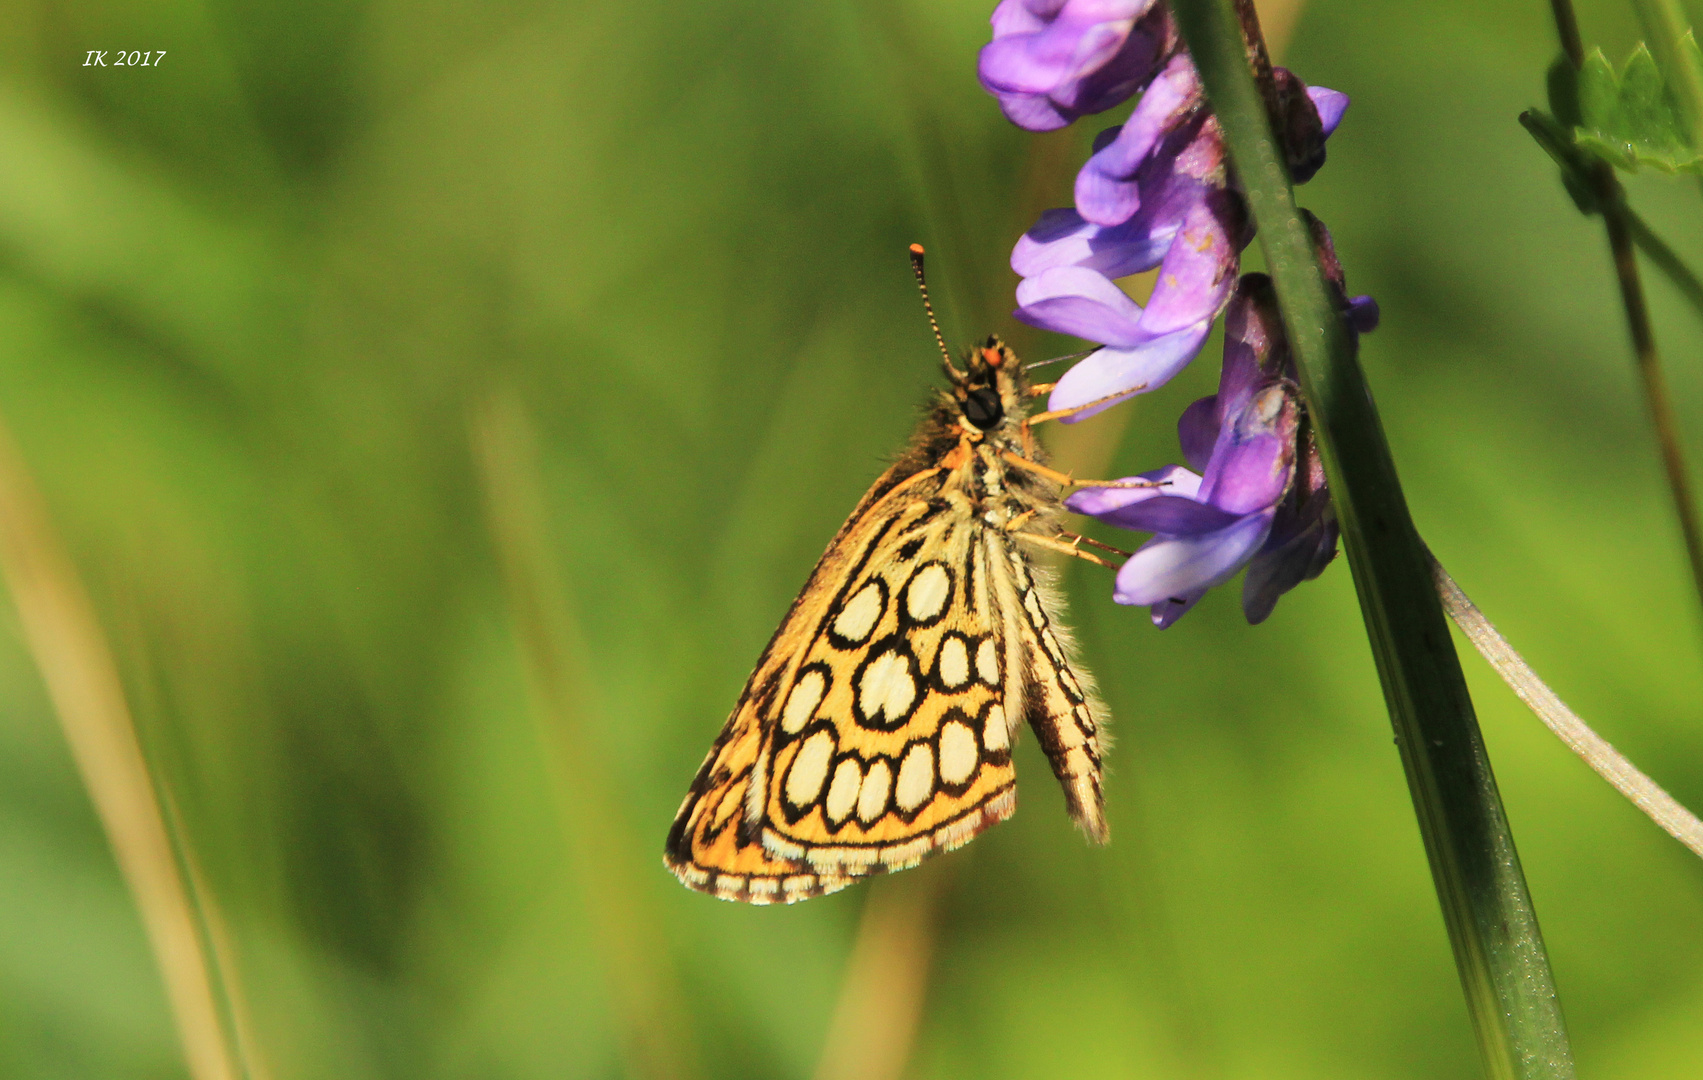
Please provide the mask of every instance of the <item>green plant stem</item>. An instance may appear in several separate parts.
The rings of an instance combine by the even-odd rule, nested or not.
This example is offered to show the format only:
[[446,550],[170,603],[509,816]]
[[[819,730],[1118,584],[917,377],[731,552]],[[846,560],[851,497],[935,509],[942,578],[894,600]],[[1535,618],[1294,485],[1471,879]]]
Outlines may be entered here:
[[[1692,494],[1675,415],[1651,325],[1634,252],[1634,231],[1622,186],[1608,163],[1594,159],[1584,170],[1592,186],[1607,232],[1639,374],[1683,539],[1699,604],[1703,606],[1703,528],[1699,528],[1696,502]],[[1550,0],[1563,52],[1576,70],[1583,65],[1583,46],[1571,0]]]
[[1376,409],[1315,254],[1307,224],[1296,209],[1286,170],[1246,58],[1234,0],[1173,0],[1179,25],[1198,66],[1255,219],[1326,466],[1342,534],[1468,1005],[1488,1074],[1496,1078],[1572,1078],[1570,1049],[1539,928],[1449,630],[1432,583],[1429,560],[1411,521]]
[[1634,243],[1682,294],[1699,315],[1703,315],[1703,283],[1670,246],[1652,231],[1646,222],[1634,211],[1627,209],[1625,213],[1628,229]]

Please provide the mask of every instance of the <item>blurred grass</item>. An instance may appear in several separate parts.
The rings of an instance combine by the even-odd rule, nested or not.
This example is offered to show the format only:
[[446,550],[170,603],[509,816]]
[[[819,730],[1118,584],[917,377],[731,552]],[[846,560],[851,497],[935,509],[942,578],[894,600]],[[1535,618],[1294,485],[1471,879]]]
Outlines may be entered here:
[[[107,629],[154,772],[166,783],[240,959],[258,1044],[274,1077],[605,1076],[628,1072],[622,1013],[561,809],[467,431],[468,412],[500,389],[519,398],[535,430],[543,535],[584,646],[583,755],[635,836],[633,902],[651,908],[708,1076],[791,1077],[816,1069],[866,889],[783,910],[744,910],[685,892],[659,866],[660,842],[685,786],[769,633],[828,536],[906,433],[934,369],[903,251],[924,242],[949,338],[1012,330],[1005,258],[1024,213],[1025,138],[1005,125],[973,81],[986,4],[473,5],[42,2],[0,8],[0,403]],[[1102,571],[1067,570],[1076,621],[1115,718],[1108,850],[1084,848],[1034,747],[1020,747],[1024,808],[950,862],[911,1076],[1420,1077],[1473,1074],[1471,1037],[1346,574],[1336,567],[1250,631],[1227,590],[1163,635],[1109,600]],[[1309,0],[1287,63],[1356,102],[1304,201],[1331,225],[1353,289],[1377,295],[1385,321],[1363,350],[1420,527],[1443,562],[1560,693],[1686,804],[1703,805],[1703,655],[1596,223],[1580,220],[1514,115],[1537,100],[1553,43],[1542,3],[1366,5]],[[1703,870],[1546,735],[1486,668],[1468,667],[1554,963],[1584,1076],[1691,1077],[1703,1061]],[[60,737],[10,604],[0,619],[0,1076],[161,1078],[187,1075],[143,929]],[[1659,281],[1651,294],[1689,446],[1702,447],[1703,331]],[[1131,409],[1119,474],[1175,460],[1174,415],[1216,378],[1209,362]],[[1640,181],[1633,199],[1694,265],[1703,261],[1694,188]],[[1620,56],[1638,33],[1630,9],[1583,5],[1586,36]],[[81,68],[85,51],[168,49],[159,69]],[[1069,342],[1030,338],[1028,355],[1068,352]]]

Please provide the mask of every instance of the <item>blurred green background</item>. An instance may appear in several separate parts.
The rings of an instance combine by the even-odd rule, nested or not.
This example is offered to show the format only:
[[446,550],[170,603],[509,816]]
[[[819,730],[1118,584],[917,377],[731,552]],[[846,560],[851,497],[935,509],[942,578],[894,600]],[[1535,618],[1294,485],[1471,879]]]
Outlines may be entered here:
[[[659,864],[668,821],[755,657],[827,538],[905,435],[936,369],[903,248],[925,242],[949,338],[1007,332],[1033,357],[1072,347],[1013,327],[1006,253],[1036,208],[1063,203],[1093,124],[1041,141],[1006,126],[972,75],[991,0],[623,4],[16,0],[0,8],[0,406],[96,605],[147,754],[223,927],[257,1078],[804,1077],[816,1073],[867,898],[918,914],[923,930],[889,949],[922,997],[905,1077],[1422,1078],[1477,1075],[1476,1053],[1346,568],[1339,564],[1250,630],[1228,588],[1164,634],[1112,602],[1103,570],[1066,568],[1076,624],[1115,717],[1106,850],[1085,847],[1031,739],[1018,817],[929,869],[784,910],[740,908],[682,890]],[[1554,34],[1541,0],[1308,1],[1284,59],[1305,78],[1354,96],[1325,170],[1301,195],[1332,227],[1353,290],[1377,295],[1385,321],[1362,349],[1422,533],[1465,587],[1570,702],[1686,804],[1703,807],[1703,636],[1634,378],[1600,223],[1580,219],[1514,116],[1539,101]],[[10,604],[0,606],[0,1077],[170,1079],[189,1076],[147,938]],[[1582,1076],[1598,1080],[1703,1076],[1703,867],[1587,771],[1470,655],[1466,664],[1556,970]],[[1118,475],[1176,460],[1174,415],[1216,380],[1215,345],[1176,385],[1128,407]],[[1664,282],[1649,285],[1692,458],[1703,456],[1703,331]],[[1634,201],[1695,264],[1703,264],[1696,185],[1635,180]],[[1583,3],[1585,36],[1619,57],[1638,39],[1629,9]],[[167,50],[159,67],[82,67],[89,49]]]

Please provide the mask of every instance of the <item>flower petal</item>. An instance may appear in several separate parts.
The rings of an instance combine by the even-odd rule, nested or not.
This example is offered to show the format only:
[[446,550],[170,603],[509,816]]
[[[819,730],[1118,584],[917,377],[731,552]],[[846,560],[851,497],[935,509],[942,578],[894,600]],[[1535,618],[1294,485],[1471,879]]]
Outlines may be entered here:
[[1271,384],[1255,395],[1238,415],[1226,418],[1203,478],[1200,498],[1232,513],[1241,514],[1274,507],[1289,489],[1294,474],[1296,433],[1300,408],[1284,384]]
[[1024,277],[1032,277],[1059,266],[1078,266],[1096,271],[1110,280],[1154,268],[1162,260],[1182,222],[1174,219],[1153,227],[1141,215],[1119,226],[1107,228],[1087,223],[1074,209],[1062,208],[1045,211],[1034,226],[1019,239],[1011,258],[1012,269]]
[[1076,119],[1075,114],[1062,111],[1046,95],[1041,95],[1003,91],[988,87],[989,92],[995,97],[1003,113],[1013,124],[1028,131],[1041,132],[1056,130],[1067,126]]
[[1205,469],[1218,436],[1221,423],[1218,410],[1219,395],[1212,395],[1197,400],[1185,409],[1178,422],[1178,436],[1185,460],[1191,467],[1201,471]]
[[1101,522],[1132,530],[1174,536],[1198,536],[1219,531],[1241,519],[1242,515],[1225,511],[1213,505],[1177,495],[1162,494],[1094,515]]
[[1188,141],[1169,137],[1192,121],[1197,128],[1204,117],[1202,91],[1193,65],[1186,53],[1178,53],[1147,89],[1127,122],[1117,130],[1114,138],[1099,146],[1078,174],[1075,187],[1075,205],[1086,219],[1102,225],[1117,225],[1129,219],[1143,205],[1142,179],[1151,186],[1170,173],[1169,163]]
[[1376,329],[1380,320],[1380,309],[1374,298],[1369,295],[1363,295],[1349,299],[1347,318],[1354,331],[1361,334],[1369,333]]
[[1167,335],[1151,339],[1130,347],[1108,347],[1097,350],[1066,373],[1049,396],[1048,408],[1052,410],[1073,408],[1116,395],[1120,397],[1064,419],[1064,423],[1073,423],[1111,407],[1124,397],[1155,389],[1167,382],[1185,367],[1199,351],[1211,330],[1210,319]]
[[1304,581],[1317,577],[1336,555],[1337,529],[1334,517],[1326,516],[1315,520],[1280,544],[1271,546],[1275,533],[1249,563],[1242,596],[1244,615],[1250,624],[1260,624],[1270,615],[1281,596]]
[[1248,514],[1225,528],[1212,533],[1186,538],[1159,536],[1147,542],[1119,569],[1114,590],[1114,601],[1126,604],[1150,605],[1211,587],[1231,577],[1257,550],[1270,529],[1271,513]]
[[1189,210],[1161,265],[1159,277],[1141,320],[1142,331],[1158,336],[1204,320],[1211,321],[1224,308],[1235,285],[1241,242],[1240,214],[1233,195],[1226,192],[1210,192]]
[[1150,606],[1150,616],[1157,629],[1166,629],[1193,608],[1208,590],[1198,589],[1165,600]]
[[1076,513],[1097,517],[1146,500],[1165,495],[1193,498],[1200,486],[1201,477],[1180,466],[1171,465],[1131,477],[1123,478],[1122,482],[1135,481],[1150,481],[1157,486],[1141,488],[1090,487],[1074,493],[1065,500],[1066,507]]
[[1318,112],[1324,134],[1327,138],[1338,126],[1350,103],[1349,95],[1341,92],[1318,86],[1308,86],[1307,93]]
[[1074,266],[1052,268],[1034,277],[1024,279],[1017,287],[1016,298],[1020,306],[1015,313],[1016,318],[1031,325],[1112,345],[1131,346],[1147,339],[1137,326],[1143,309],[1109,279],[1096,271]]

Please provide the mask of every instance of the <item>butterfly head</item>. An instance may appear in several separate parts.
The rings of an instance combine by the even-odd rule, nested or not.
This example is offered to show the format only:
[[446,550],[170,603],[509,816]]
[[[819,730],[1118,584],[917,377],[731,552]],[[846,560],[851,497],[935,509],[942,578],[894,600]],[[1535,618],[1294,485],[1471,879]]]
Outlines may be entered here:
[[1009,417],[1020,417],[1026,397],[1026,380],[1016,354],[997,337],[992,335],[967,352],[963,371],[947,364],[946,371],[953,384],[950,394],[957,409],[967,423],[984,432],[997,428]]

